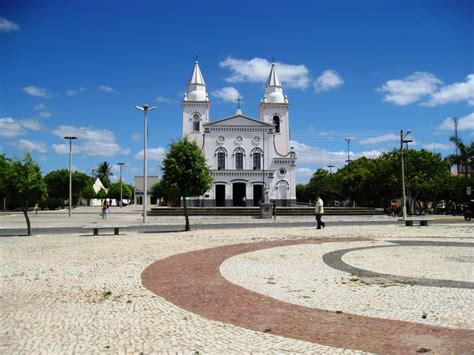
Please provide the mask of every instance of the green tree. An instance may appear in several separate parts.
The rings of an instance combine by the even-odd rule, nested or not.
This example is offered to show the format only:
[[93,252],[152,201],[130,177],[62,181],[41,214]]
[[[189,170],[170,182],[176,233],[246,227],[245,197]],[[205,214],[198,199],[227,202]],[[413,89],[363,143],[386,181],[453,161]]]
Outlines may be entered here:
[[98,199],[102,200],[106,198],[107,196],[107,194],[104,189],[101,189],[96,193],[95,197]]
[[204,156],[195,142],[186,137],[182,140],[171,144],[170,148],[163,161],[163,183],[170,195],[182,199],[185,215],[186,222],[185,227],[186,232],[190,230],[189,217],[186,202],[186,197],[199,196],[203,194],[211,188],[212,182],[212,178]]
[[[60,169],[49,172],[44,178],[47,188],[49,197],[52,198],[66,200],[69,198],[69,171],[66,169]],[[83,196],[84,191],[90,184],[90,177],[83,173],[77,171],[72,173],[72,200],[74,205],[77,205],[77,203]]]
[[95,171],[96,175],[101,181],[106,189],[110,186],[110,178],[113,174],[111,171],[112,165],[105,161],[98,164]]
[[314,200],[316,194],[320,194],[322,199],[325,201],[325,204],[329,205],[333,204],[334,200],[341,198],[341,192],[342,188],[340,179],[337,175],[329,173],[326,169],[318,169],[314,174],[306,186],[303,194],[305,201]]
[[27,224],[27,235],[31,236],[31,226],[28,214],[28,208],[33,205],[42,201],[47,198],[47,189],[41,174],[39,165],[33,161],[29,153],[25,153],[23,161],[13,161],[7,168],[5,185],[7,196],[12,200],[21,205],[22,210]]
[[167,191],[166,192],[166,187],[163,183],[163,181],[159,181],[153,185],[150,190],[151,195],[159,201],[162,200],[166,203],[167,203],[169,195]]
[[[120,182],[116,182],[118,183],[112,183],[109,188],[107,194],[110,198],[115,199],[116,199],[117,203],[120,204]],[[122,195],[123,199],[130,199],[132,195],[132,192],[129,186],[129,185],[126,184],[122,182]]]
[[11,162],[10,159],[6,158],[4,155],[0,155],[0,201],[3,206],[3,200],[6,196],[6,186],[7,170]]

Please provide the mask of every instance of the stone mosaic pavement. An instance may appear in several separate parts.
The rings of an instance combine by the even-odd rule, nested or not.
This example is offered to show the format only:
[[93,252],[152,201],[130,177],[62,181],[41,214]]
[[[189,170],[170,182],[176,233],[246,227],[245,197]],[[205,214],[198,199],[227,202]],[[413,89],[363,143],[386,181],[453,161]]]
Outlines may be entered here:
[[[451,312],[451,304],[437,304],[438,292],[427,292],[423,299],[430,305],[418,304],[417,297],[401,294],[394,298],[394,305],[408,305],[416,314],[412,320],[410,312],[397,318],[386,309],[375,306],[380,298],[384,304],[385,291],[399,289],[415,290],[436,288],[413,285],[383,287],[350,280],[354,276],[325,265],[320,256],[334,249],[328,245],[338,245],[335,249],[364,245],[359,243],[388,243],[392,240],[447,240],[454,242],[474,243],[471,224],[422,227],[378,226],[335,227],[317,231],[312,228],[274,228],[238,230],[218,230],[183,233],[131,233],[119,236],[107,235],[97,237],[70,235],[1,238],[1,320],[0,353],[174,353],[178,352],[191,353],[320,353],[397,352],[394,341],[401,330],[408,340],[402,344],[409,353],[423,348],[432,352],[470,353],[474,347],[470,309],[473,303],[473,289],[441,288],[446,292],[452,292],[453,305],[458,305],[467,312]],[[205,277],[207,267],[224,282],[262,301],[255,303],[258,312],[267,311],[262,324],[239,324],[240,319],[251,323],[252,317],[241,304],[246,300],[228,296],[218,284],[176,283],[187,290],[179,302],[156,289],[152,285],[171,288],[171,284],[190,276],[183,267],[190,264],[189,256],[207,253],[214,248],[240,248],[246,244],[252,253],[265,252],[245,267],[246,259],[256,257],[245,253],[216,262],[224,257],[222,253],[210,253],[218,258],[195,258],[194,276]],[[473,282],[472,253],[466,253],[466,248],[440,247],[434,253],[449,260],[448,269],[455,265],[465,271],[452,279]],[[278,333],[278,316],[288,317],[281,311],[286,307],[293,309],[305,308],[307,314],[317,315],[326,314],[324,319],[314,318],[303,327],[287,329],[287,333]],[[362,269],[393,274],[397,269],[384,269],[380,260],[370,263],[362,252],[347,253],[343,260]],[[424,275],[421,269],[426,258],[416,262],[410,257],[404,259],[414,266],[400,266],[399,273],[417,277],[446,278],[446,271]],[[181,262],[173,270],[161,268],[173,276],[161,280],[147,273],[160,263],[180,258]],[[366,294],[355,292],[343,310],[346,288],[353,287],[360,288],[378,288],[377,292]],[[297,277],[309,265],[320,267],[310,283]],[[285,299],[281,291],[300,287],[299,282],[308,284],[298,296]],[[358,299],[366,301],[365,297],[371,297],[368,310],[377,310],[377,314],[354,309]],[[225,320],[196,310],[196,305],[215,313],[228,312]],[[378,332],[373,325],[390,321],[391,333]],[[313,331],[323,319],[325,326],[311,339],[299,335]],[[347,323],[358,323],[345,338],[354,339],[341,341],[339,334],[347,329]],[[332,297],[311,297],[324,289],[332,286]],[[399,248],[400,258],[417,252]],[[272,248],[257,250],[262,243],[275,243]],[[298,256],[300,252],[314,255],[314,259]],[[202,290],[214,288],[214,297]],[[279,302],[284,306],[275,308],[270,302]],[[377,259],[379,254],[367,253],[368,257]],[[274,278],[269,284],[268,270]],[[373,331],[372,340],[364,337]],[[397,256],[391,255],[386,260],[395,260]],[[323,237],[326,243],[314,242]],[[340,297],[341,304],[331,303]],[[255,278],[242,277],[247,274],[253,274]],[[313,249],[324,246],[326,250]],[[276,255],[285,254],[285,258]]]

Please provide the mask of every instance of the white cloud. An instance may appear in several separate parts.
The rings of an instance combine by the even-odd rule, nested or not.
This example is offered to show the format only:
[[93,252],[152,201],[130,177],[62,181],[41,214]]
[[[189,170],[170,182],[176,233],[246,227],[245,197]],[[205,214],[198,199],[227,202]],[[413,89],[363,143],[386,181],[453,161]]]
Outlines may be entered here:
[[155,101],[163,103],[167,103],[171,101],[171,100],[162,96],[157,96],[155,99]]
[[111,87],[106,85],[101,85],[100,87],[99,85],[99,89],[105,92],[110,93],[114,93],[117,91],[115,90]]
[[141,140],[142,139],[142,135],[139,133],[135,133],[131,135],[131,139],[136,142]]
[[344,84],[344,82],[342,78],[336,71],[332,70],[327,70],[322,73],[322,75],[317,78],[314,83],[314,87],[317,93],[318,92],[322,92],[331,90],[340,86]]
[[360,140],[359,144],[365,145],[369,145],[382,143],[389,142],[398,141],[400,140],[400,136],[396,134],[383,134],[385,135],[374,136],[376,137],[371,137]]
[[426,150],[446,150],[453,149],[454,146],[452,144],[436,143],[429,143],[421,145],[423,146],[421,147]]
[[46,111],[41,111],[43,112],[39,112],[38,115],[40,117],[44,118],[48,118],[52,116],[52,114],[50,112]]
[[[164,157],[166,153],[166,151],[163,147],[159,147],[157,148],[151,148],[147,149],[147,160],[150,160],[157,161],[161,162]],[[135,154],[134,158],[138,160],[143,160],[144,156],[144,151],[142,150]]]
[[[110,130],[100,129],[62,125],[52,131],[52,134],[62,139],[66,136],[74,136],[78,137],[78,140],[73,142],[73,151],[77,153],[81,153],[88,156],[95,156],[112,157],[118,155],[126,155],[130,154],[130,150],[121,146],[115,142],[115,135]],[[52,146],[55,152],[59,154],[65,154],[69,152],[69,144],[53,144]]]
[[[470,130],[474,130],[474,112],[458,119],[458,129],[459,131]],[[452,118],[446,118],[440,125],[438,128],[440,130],[444,130],[453,131],[454,129],[454,123]]]
[[449,103],[454,103],[463,101],[467,101],[469,105],[474,106],[474,74],[468,74],[465,82],[451,84],[442,87],[436,92],[432,95],[431,99],[427,101],[424,105],[431,107]]
[[80,93],[80,92],[84,92],[85,90],[85,88],[84,87],[80,87],[77,89],[67,89],[66,91],[66,95],[69,96],[74,96]]
[[54,96],[52,93],[47,90],[48,89],[33,86],[30,86],[22,88],[23,91],[32,96],[46,98],[50,98]]
[[34,109],[38,111],[41,111],[46,109],[47,108],[45,104],[41,103],[39,104],[34,106]]
[[222,88],[211,92],[211,95],[225,102],[237,102],[238,97],[242,98],[242,97],[237,89],[233,87],[224,87]]
[[[340,166],[344,165],[347,158],[347,151],[343,150],[337,151],[329,151],[323,148],[311,146],[297,141],[291,141],[291,144],[295,149],[299,163],[304,164],[315,164],[325,166],[330,165]],[[357,153],[350,152],[350,159],[356,159],[361,157],[374,158],[378,157],[383,152],[379,150],[371,150]]]
[[296,176],[297,174],[298,178],[311,177],[313,175],[314,171],[314,170],[307,168],[297,168],[296,171]]
[[[269,74],[271,67],[271,63],[265,59],[256,57],[249,60],[240,59],[230,56],[219,63],[220,67],[229,69],[231,73],[229,77],[224,79],[228,82],[234,83],[245,82],[250,82],[254,83],[265,82]],[[305,65],[292,65],[277,62],[276,66],[279,77],[284,85],[291,88],[298,88],[303,89],[308,87],[310,81],[309,72]]]
[[23,150],[30,151],[36,151],[42,153],[46,153],[47,149],[46,144],[33,140],[20,139],[18,142],[14,143],[15,146]]
[[431,95],[436,92],[438,86],[442,84],[442,81],[432,74],[425,72],[416,72],[403,79],[393,80],[388,81],[381,87],[376,90],[385,93],[384,101],[390,102],[402,106],[410,104],[420,100],[429,95]]
[[0,119],[0,136],[5,137],[13,137],[27,133],[24,130],[27,129],[37,131],[45,128],[43,126],[40,122],[32,119],[16,120],[10,117],[5,117]]
[[0,32],[4,32],[7,33],[20,31],[20,26],[13,22],[5,18],[1,17],[0,18]]

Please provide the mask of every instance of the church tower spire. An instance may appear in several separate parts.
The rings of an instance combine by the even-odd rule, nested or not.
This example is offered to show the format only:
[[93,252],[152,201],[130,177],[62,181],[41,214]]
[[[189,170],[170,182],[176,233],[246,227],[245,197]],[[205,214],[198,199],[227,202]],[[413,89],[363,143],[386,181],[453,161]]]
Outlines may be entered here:
[[276,68],[275,62],[273,62],[271,68],[269,75],[266,82],[265,89],[265,96],[262,102],[275,103],[285,103],[285,98],[283,94],[283,90],[281,82],[277,73]]
[[206,89],[206,85],[197,60],[196,59],[193,71],[188,81],[186,93],[184,99],[186,101],[209,101],[208,95]]

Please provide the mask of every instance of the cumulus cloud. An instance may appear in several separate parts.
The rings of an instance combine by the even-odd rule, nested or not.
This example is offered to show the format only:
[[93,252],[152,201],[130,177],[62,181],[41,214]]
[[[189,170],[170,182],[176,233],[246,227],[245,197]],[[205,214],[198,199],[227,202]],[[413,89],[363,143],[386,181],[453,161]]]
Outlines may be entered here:
[[296,171],[296,175],[299,177],[297,178],[311,177],[313,174],[314,172],[315,171],[309,168],[297,168]]
[[211,92],[211,95],[225,102],[237,102],[238,98],[242,98],[242,97],[237,89],[233,87],[224,87],[222,88]]
[[33,140],[21,139],[17,142],[12,144],[13,145],[20,149],[32,152],[35,151],[42,153],[46,153],[47,152],[47,148],[45,143],[40,142]]
[[[219,63],[220,67],[228,69],[232,72],[225,80],[231,83],[247,82],[256,83],[265,82],[269,74],[271,67],[271,63],[265,59],[256,57],[249,60],[240,59],[230,56]],[[292,88],[298,88],[303,89],[308,87],[310,81],[309,72],[305,65],[291,65],[277,62],[276,66],[279,77],[283,85]]]
[[332,70],[326,70],[315,80],[314,85],[316,92],[322,92],[331,90],[336,88],[344,84],[344,82],[342,78],[336,71]]
[[[291,141],[291,144],[295,149],[299,163],[304,164],[316,164],[325,166],[331,164],[331,165],[340,166],[344,165],[347,158],[347,151],[343,150],[337,151],[329,151],[323,148],[311,146],[297,141]],[[361,157],[374,158],[378,157],[383,152],[379,150],[370,150],[356,153],[350,152],[350,159],[356,159]]]
[[0,17],[0,32],[9,33],[13,32],[17,32],[21,30],[19,25],[3,17]]
[[102,91],[109,93],[114,93],[117,91],[115,90],[111,87],[106,85],[102,85],[98,88]]
[[474,106],[474,74],[468,74],[465,82],[457,83],[452,84],[441,87],[437,92],[433,93],[431,97],[424,105],[431,107],[449,103],[453,103],[465,101],[468,102],[469,105]]
[[385,135],[381,135],[360,140],[359,144],[365,145],[369,145],[383,143],[389,142],[398,141],[400,140],[400,136],[396,134],[383,134]]
[[[459,131],[470,130],[474,130],[474,112],[458,119],[458,129]],[[442,121],[442,122],[438,128],[440,130],[444,130],[453,131],[454,129],[454,125],[453,118],[446,118],[446,119]]]
[[454,147],[452,144],[436,143],[429,143],[421,145],[423,146],[421,147],[426,150],[448,150],[453,148]]
[[171,100],[162,96],[157,96],[155,99],[155,101],[162,103],[169,103]]
[[424,72],[416,72],[403,79],[391,80],[387,81],[384,85],[376,90],[385,93],[384,100],[401,106],[407,105],[415,102],[425,97],[434,93],[442,82],[437,77],[430,73]]
[[46,109],[47,108],[45,104],[41,103],[39,104],[34,106],[34,109],[37,111],[41,111]]
[[[93,156],[112,157],[118,155],[126,155],[130,154],[130,150],[128,148],[124,148],[115,142],[115,135],[111,131],[103,129],[97,129],[89,127],[77,127],[65,125],[61,125],[51,132],[62,140],[64,136],[74,136],[78,137],[78,140],[74,142],[74,152],[81,153],[88,156]],[[55,152],[59,154],[66,154],[69,150],[69,144],[53,144],[52,146]]]
[[80,92],[84,92],[85,90],[85,88],[84,87],[80,87],[77,89],[67,89],[66,91],[66,95],[69,96],[74,96],[80,93]]
[[[151,148],[147,149],[147,160],[151,160],[161,162],[165,156],[166,152],[165,148],[161,147],[157,147],[159,148]],[[135,154],[134,158],[138,160],[143,160],[144,156],[144,151],[142,150]]]
[[46,98],[50,98],[54,96],[52,93],[47,90],[47,89],[34,86],[30,86],[22,88],[23,91],[32,96]]
[[26,130],[32,130],[37,131],[45,128],[43,126],[40,122],[32,119],[16,120],[10,117],[0,118],[0,136],[5,137],[13,137],[27,133]]

